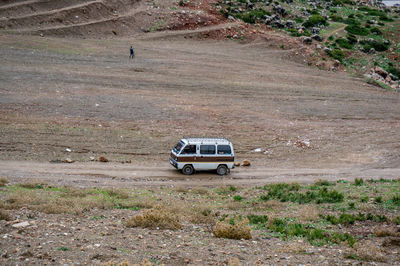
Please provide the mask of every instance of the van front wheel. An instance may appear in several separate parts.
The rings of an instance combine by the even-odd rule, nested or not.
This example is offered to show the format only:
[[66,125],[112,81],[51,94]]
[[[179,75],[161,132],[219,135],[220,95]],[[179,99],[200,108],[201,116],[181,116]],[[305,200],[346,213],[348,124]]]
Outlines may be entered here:
[[217,169],[217,174],[220,175],[226,175],[228,173],[228,169],[226,165],[219,165]]
[[186,175],[192,175],[194,173],[194,169],[192,165],[185,165],[182,169],[182,173]]

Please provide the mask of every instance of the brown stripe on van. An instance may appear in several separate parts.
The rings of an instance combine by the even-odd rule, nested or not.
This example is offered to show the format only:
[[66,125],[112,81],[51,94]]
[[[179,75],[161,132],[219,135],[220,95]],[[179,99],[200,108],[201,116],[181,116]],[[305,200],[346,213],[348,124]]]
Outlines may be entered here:
[[203,156],[205,157],[197,156],[181,156],[183,157],[178,157],[178,161],[179,163],[184,162],[211,162],[209,163],[216,162],[234,162],[234,157],[228,156]]

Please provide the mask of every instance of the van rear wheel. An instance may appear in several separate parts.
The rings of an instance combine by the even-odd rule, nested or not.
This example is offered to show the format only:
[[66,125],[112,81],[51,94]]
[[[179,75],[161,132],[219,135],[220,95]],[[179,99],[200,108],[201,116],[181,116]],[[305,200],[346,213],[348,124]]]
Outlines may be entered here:
[[186,175],[192,175],[194,173],[194,169],[192,165],[185,165],[182,169],[182,173]]
[[228,173],[228,169],[226,165],[219,165],[217,169],[217,174],[220,175],[226,175]]

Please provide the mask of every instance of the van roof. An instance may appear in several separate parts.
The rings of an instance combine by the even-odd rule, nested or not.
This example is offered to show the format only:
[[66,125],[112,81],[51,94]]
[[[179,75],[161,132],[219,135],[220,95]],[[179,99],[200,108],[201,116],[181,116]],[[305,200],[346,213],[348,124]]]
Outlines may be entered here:
[[230,143],[231,142],[227,139],[223,138],[185,138],[181,140],[185,142],[185,143],[202,144],[225,144],[229,145]]

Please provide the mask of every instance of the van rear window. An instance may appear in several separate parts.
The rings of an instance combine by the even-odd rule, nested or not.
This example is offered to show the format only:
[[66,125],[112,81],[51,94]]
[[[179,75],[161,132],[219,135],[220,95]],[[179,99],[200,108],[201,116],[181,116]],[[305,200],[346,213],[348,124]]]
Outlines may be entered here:
[[220,154],[231,154],[231,149],[230,145],[218,145],[217,149],[217,153]]
[[216,149],[215,145],[201,145],[200,148],[200,154],[215,154],[216,150]]

